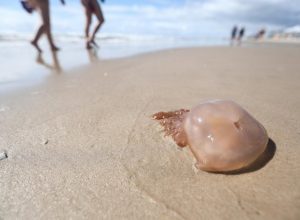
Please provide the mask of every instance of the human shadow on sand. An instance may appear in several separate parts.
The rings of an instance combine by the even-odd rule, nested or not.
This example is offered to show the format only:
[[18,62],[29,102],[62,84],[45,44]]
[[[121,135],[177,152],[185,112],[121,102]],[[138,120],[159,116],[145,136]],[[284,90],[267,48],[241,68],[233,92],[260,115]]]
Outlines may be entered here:
[[98,50],[97,48],[92,48],[88,50],[87,50],[89,61],[90,63],[94,63],[98,61],[99,61]]
[[51,51],[52,53],[52,58],[53,62],[52,64],[48,63],[44,60],[43,55],[42,53],[38,53],[37,55],[36,62],[40,65],[44,66],[44,67],[53,71],[57,73],[59,73],[63,72],[63,71],[60,64],[57,54],[57,52],[55,51]]
[[214,172],[212,173],[231,175],[237,175],[241,174],[254,172],[262,168],[267,165],[268,162],[271,161],[274,156],[276,152],[276,145],[274,141],[273,141],[270,137],[266,148],[263,154],[258,158],[251,164],[248,166],[239,170],[234,171],[222,172]]

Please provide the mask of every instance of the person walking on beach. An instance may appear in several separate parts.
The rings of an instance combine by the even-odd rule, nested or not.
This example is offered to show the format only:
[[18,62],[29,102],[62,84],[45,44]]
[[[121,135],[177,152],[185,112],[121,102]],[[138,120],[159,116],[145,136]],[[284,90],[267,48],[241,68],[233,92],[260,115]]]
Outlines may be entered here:
[[[97,33],[101,27],[104,22],[104,18],[100,5],[97,1],[98,0],[81,0],[81,2],[84,8],[86,17],[85,38],[86,36],[86,47],[87,49],[91,49],[93,44],[94,45],[97,46],[95,39]],[[91,36],[90,35],[90,27],[92,20],[92,15],[95,15],[97,18],[98,19],[98,23],[95,28]],[[102,0],[100,1],[104,2],[104,0]]]
[[[34,38],[31,42],[32,45],[37,49],[40,54],[42,51],[38,44],[39,41],[41,36],[45,33],[47,37],[52,51],[58,51],[59,49],[54,43],[52,36],[51,30],[50,19],[50,15],[49,0],[28,0],[22,2],[24,9],[31,13],[33,9],[34,10],[36,9],[40,11],[42,20],[42,23],[37,32]],[[60,0],[63,5],[65,4],[65,0]]]
[[238,29],[237,26],[235,26],[232,28],[231,35],[231,45],[233,45],[236,38],[237,30]]
[[262,29],[255,35],[255,39],[258,40],[262,39],[264,36],[266,32],[266,31],[264,28]]
[[244,36],[245,32],[245,28],[243,27],[242,27],[239,32],[238,41],[239,44],[241,44],[241,42]]

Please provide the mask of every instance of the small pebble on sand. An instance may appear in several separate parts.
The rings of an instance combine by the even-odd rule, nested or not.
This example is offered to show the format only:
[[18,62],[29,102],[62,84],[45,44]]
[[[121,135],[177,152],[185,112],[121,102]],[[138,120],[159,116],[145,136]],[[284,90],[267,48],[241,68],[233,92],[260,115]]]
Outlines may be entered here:
[[6,152],[5,151],[1,151],[0,154],[0,160],[6,159],[8,157]]

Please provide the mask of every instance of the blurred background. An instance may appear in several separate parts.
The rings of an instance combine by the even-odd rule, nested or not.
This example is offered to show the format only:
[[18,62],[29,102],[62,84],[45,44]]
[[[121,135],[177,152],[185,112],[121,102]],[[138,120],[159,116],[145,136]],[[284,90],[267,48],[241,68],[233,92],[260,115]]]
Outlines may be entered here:
[[[143,40],[162,39],[175,40],[198,41],[210,43],[218,43],[227,38],[233,25],[242,26],[246,27],[246,36],[253,36],[261,29],[266,29],[268,37],[272,37],[282,35],[300,36],[300,1],[294,0],[253,0],[251,1],[241,0],[131,0],[108,0],[102,6],[106,21],[99,36],[103,40]],[[0,0],[0,13],[2,17],[0,20],[0,32],[2,40],[7,38],[24,39],[31,38],[40,21],[37,12],[29,16],[22,8],[18,0],[10,1],[4,0]],[[84,17],[82,7],[79,0],[67,0],[64,8],[58,0],[51,0],[52,26],[54,34],[61,38],[75,38],[83,36]]]
[[[97,59],[109,59],[129,56],[146,52],[172,48],[184,47],[229,45],[229,41],[233,26],[240,28],[245,27],[244,41],[283,42],[299,42],[300,36],[300,0],[168,0],[108,0],[101,4],[105,19],[104,24],[97,36],[97,40],[101,48],[97,53]],[[34,49],[29,44],[41,22],[39,13],[28,14],[22,7],[19,0],[10,1],[6,0],[0,0],[0,60],[3,70],[0,74],[0,83],[20,79],[21,75],[32,75],[35,71],[40,77],[42,69],[37,65],[32,65],[36,57]],[[69,69],[90,62],[90,58],[84,50],[84,32],[85,18],[83,8],[79,0],[66,0],[66,6],[61,5],[60,0],[50,0],[52,30],[55,40],[62,49],[56,59],[60,61],[64,69]],[[50,54],[45,53],[44,61],[53,62]],[[44,37],[42,44],[42,48],[48,48]],[[17,58],[19,62],[18,67],[14,63]],[[41,61],[40,57],[36,59]]]
[[[254,35],[260,29],[265,28],[269,34],[279,33],[283,32],[287,34],[293,32],[299,36],[300,30],[300,1],[296,0],[183,0],[107,0],[105,4],[102,4],[106,22],[99,36],[103,38],[138,38],[134,40],[144,39],[161,38],[195,40],[206,41],[220,41],[229,36],[229,32],[233,25],[245,26],[247,31],[247,35]],[[1,38],[15,37],[19,39],[30,38],[40,22],[38,13],[29,16],[22,8],[18,0],[10,1],[4,0],[0,0],[0,15],[1,13],[0,28]],[[79,0],[66,0],[66,7],[63,7],[58,0],[51,0],[52,26],[53,32],[60,37],[78,37],[83,36],[84,17],[82,7]]]

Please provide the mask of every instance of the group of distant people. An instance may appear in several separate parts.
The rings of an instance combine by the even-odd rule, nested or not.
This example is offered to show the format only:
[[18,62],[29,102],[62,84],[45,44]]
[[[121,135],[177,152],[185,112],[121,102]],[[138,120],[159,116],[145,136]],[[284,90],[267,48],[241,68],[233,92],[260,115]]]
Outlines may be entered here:
[[231,45],[234,45],[236,42],[239,46],[240,45],[245,34],[245,28],[243,27],[239,29],[237,28],[239,27],[235,26],[232,28],[231,35]]
[[[38,43],[42,35],[46,34],[48,40],[52,51],[58,51],[59,49],[55,44],[52,35],[51,31],[50,12],[49,0],[21,0],[21,3],[24,9],[29,13],[31,13],[36,10],[40,11],[42,22],[34,38],[30,43],[37,49],[40,54],[42,51]],[[100,6],[97,0],[81,0],[81,4],[83,5],[85,13],[86,19],[85,33],[86,41],[86,48],[89,49],[93,48],[93,46],[97,46],[95,39],[97,33],[104,22],[104,17]],[[92,20],[93,14],[98,18],[98,23],[91,35],[90,33],[90,27]],[[65,0],[60,0],[63,5],[65,5]],[[101,0],[103,2],[105,1]]]

